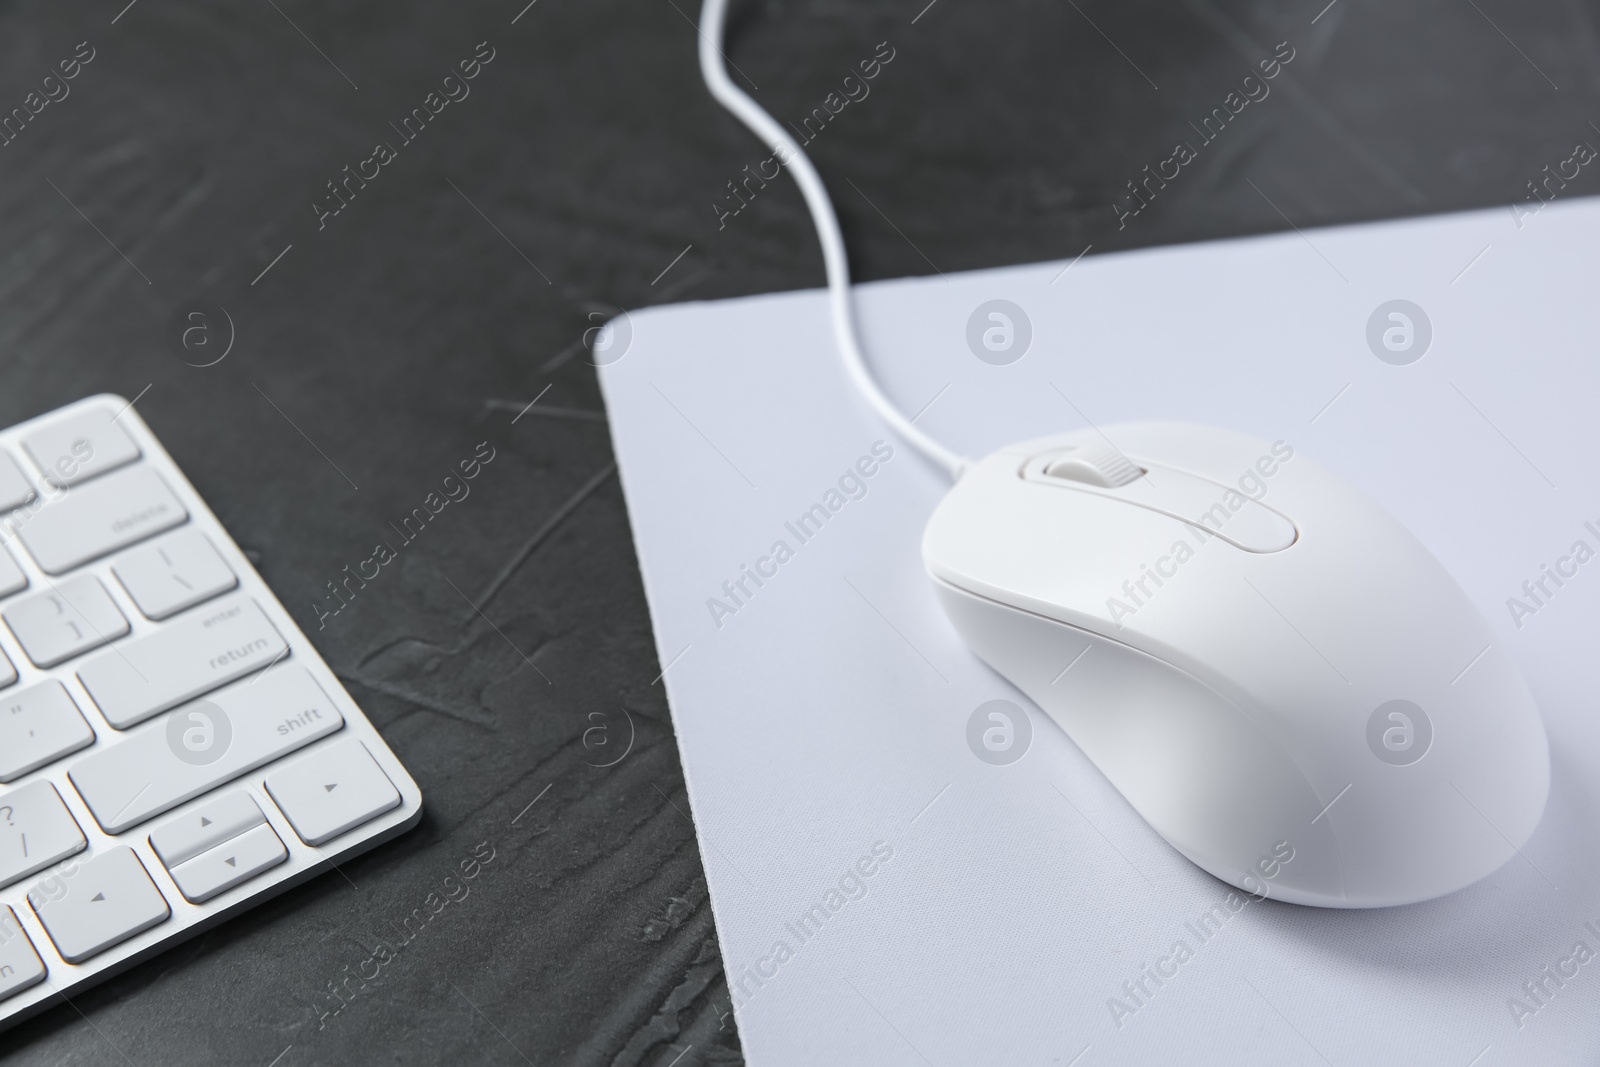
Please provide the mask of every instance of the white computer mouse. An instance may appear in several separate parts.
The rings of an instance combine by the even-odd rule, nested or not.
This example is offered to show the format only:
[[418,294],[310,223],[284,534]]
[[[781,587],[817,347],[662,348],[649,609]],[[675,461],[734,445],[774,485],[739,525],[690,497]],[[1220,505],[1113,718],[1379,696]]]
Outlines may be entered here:
[[1549,743],[1531,692],[1507,649],[1437,559],[1386,510],[1290,445],[1197,425],[1138,422],[1010,445],[973,465],[940,503],[925,531],[923,557],[950,618],[974,651],[1051,715],[1160,835],[1205,871],[1247,891],[1303,905],[1378,908],[1426,900],[1469,885],[1501,867],[1531,837],[1542,815],[1549,787]]

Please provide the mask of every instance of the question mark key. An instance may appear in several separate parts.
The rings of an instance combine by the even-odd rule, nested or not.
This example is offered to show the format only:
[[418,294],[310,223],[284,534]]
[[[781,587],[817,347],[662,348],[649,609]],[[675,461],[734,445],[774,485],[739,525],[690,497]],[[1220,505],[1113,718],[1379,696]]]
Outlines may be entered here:
[[0,794],[0,888],[42,870],[85,849],[87,842],[80,828],[51,782],[36,781]]

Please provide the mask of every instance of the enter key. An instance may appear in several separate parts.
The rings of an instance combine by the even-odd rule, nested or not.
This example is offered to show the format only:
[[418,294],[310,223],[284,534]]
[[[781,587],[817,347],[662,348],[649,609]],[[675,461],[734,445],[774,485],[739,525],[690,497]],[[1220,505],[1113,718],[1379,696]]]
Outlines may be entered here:
[[122,642],[112,650],[83,665],[78,676],[110,723],[120,730],[267,666],[286,655],[289,647],[253,599],[240,595],[212,604],[147,635]]

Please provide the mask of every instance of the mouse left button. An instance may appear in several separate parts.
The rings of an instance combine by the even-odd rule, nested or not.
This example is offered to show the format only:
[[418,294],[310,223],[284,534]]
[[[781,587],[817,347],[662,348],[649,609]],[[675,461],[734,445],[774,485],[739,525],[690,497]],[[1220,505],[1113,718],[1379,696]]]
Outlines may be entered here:
[[[1289,518],[1237,489],[1188,472],[1145,461],[1138,465],[1110,448],[1075,448],[1068,452],[1036,458],[1022,470],[1023,479],[1111,499],[1181,520],[1198,530],[1203,540],[1217,537],[1249,553],[1272,553],[1288,548],[1298,540],[1298,529]],[[1114,464],[1119,463],[1134,473],[1129,477]],[[1098,473],[1097,462],[1107,463],[1103,473]],[[1114,482],[1094,479],[1120,477]]]

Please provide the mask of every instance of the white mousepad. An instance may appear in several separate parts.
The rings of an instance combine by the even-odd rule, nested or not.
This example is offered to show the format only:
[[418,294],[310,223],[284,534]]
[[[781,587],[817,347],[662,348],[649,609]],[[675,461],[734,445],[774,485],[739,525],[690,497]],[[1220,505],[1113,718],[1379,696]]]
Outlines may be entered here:
[[[1552,737],[1554,786],[1542,826],[1518,858],[1478,885],[1428,904],[1367,912],[1250,902],[1193,866],[1153,832],[1054,724],[966,649],[937,604],[919,555],[922,526],[948,485],[851,391],[835,351],[822,291],[652,308],[615,327],[597,359],[709,884],[742,1045],[751,1064],[1406,1064],[1556,1064],[1600,1061],[1600,875],[1599,716],[1600,560],[1532,598],[1525,588],[1583,544],[1600,553],[1600,483],[1594,439],[1600,368],[1594,353],[1600,201],[1577,201],[1518,218],[1505,209],[1175,247],[858,287],[866,351],[887,393],[931,435],[971,457],[1027,437],[1132,419],[1186,419],[1280,440],[1350,479],[1407,524],[1461,583],[1527,673]],[[998,698],[1030,709],[1002,762],[968,735],[973,711]]]

